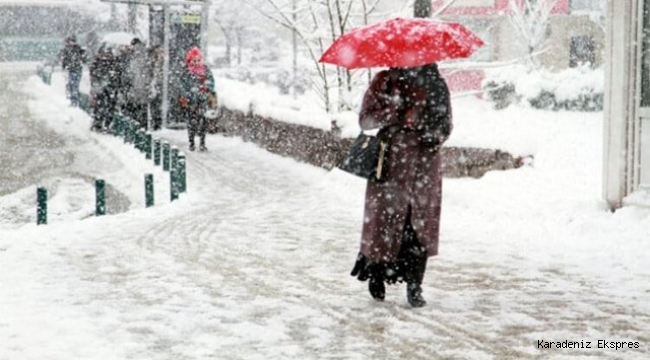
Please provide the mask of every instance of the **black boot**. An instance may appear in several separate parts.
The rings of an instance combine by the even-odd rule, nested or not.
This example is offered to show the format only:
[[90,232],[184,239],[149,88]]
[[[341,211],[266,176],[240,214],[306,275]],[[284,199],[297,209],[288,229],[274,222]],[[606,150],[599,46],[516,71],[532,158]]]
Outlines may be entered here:
[[420,284],[412,283],[407,283],[407,299],[409,304],[413,307],[422,307],[426,305],[426,301],[422,296],[422,289]]
[[413,307],[422,307],[426,305],[426,301],[422,296],[422,290],[421,286],[426,269],[427,260],[428,258],[426,252],[418,246],[414,248],[414,252],[411,258],[412,265],[411,274],[407,280],[407,299],[409,304]]
[[189,143],[189,149],[190,151],[194,151],[195,150],[195,146],[194,139],[192,138],[190,138]]
[[383,280],[373,277],[368,280],[368,288],[370,293],[373,298],[374,299],[378,301],[383,301],[385,298],[385,285]]

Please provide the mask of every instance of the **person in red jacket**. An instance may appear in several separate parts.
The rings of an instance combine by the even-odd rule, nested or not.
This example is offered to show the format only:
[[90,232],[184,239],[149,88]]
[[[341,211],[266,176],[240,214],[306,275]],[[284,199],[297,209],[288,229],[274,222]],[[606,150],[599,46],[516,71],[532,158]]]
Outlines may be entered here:
[[181,89],[181,96],[179,100],[181,106],[184,110],[185,117],[187,121],[189,142],[189,147],[190,151],[195,151],[195,138],[197,134],[200,140],[199,151],[208,151],[205,142],[205,138],[207,127],[205,112],[207,108],[216,106],[216,95],[214,79],[210,70],[203,61],[202,53],[198,47],[193,47],[188,52],[186,56],[186,66],[180,79]]

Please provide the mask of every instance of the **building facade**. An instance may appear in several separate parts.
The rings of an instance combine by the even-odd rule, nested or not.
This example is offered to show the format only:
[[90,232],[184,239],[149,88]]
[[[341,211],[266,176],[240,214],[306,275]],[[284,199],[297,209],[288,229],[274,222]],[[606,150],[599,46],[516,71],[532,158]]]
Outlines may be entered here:
[[[587,64],[596,68],[603,64],[604,36],[604,0],[536,0],[540,3],[549,4],[549,14],[544,36],[545,40],[539,48],[540,53],[535,56],[540,66],[552,70],[560,70]],[[526,3],[537,3],[533,0],[458,0],[440,14],[440,19],[462,23],[485,41],[484,47],[475,53],[470,60],[482,62],[506,62],[524,58],[528,55],[528,47],[524,38],[511,19],[512,5],[516,6],[519,11],[524,12]],[[469,90],[480,85],[481,71],[466,71],[467,76],[454,72],[456,78],[448,79],[453,90]],[[431,12],[435,13],[444,8],[448,0],[433,0]]]

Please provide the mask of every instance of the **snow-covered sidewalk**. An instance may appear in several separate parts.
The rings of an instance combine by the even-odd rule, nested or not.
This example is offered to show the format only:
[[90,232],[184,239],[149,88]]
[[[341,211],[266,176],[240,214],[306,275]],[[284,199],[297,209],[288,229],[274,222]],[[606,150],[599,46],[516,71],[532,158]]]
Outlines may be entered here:
[[[187,153],[188,193],[172,204],[164,198],[152,208],[143,208],[142,173],[158,171],[135,150],[108,136],[89,133],[89,118],[66,107],[61,88],[45,86],[33,76],[21,84],[30,98],[33,119],[51,127],[56,119],[73,119],[67,125],[83,151],[110,158],[116,169],[97,175],[120,174],[124,193],[132,200],[131,211],[108,216],[52,221],[48,226],[0,223],[0,360],[27,359],[371,359],[647,359],[650,355],[650,273],[647,259],[650,249],[650,210],[630,207],[609,214],[600,200],[602,114],[556,113],[517,108],[496,112],[478,100],[458,99],[455,104],[456,129],[450,143],[469,145],[503,144],[505,150],[533,153],[534,163],[518,170],[489,173],[481,179],[444,179],[441,255],[430,260],[424,287],[427,307],[413,310],[406,303],[404,286],[389,286],[385,303],[373,302],[363,284],[348,276],[357,253],[365,183],[337,170],[330,172],[268,153],[239,139],[213,135],[208,138],[209,153]],[[166,130],[156,133],[184,150],[185,132]],[[543,349],[545,342],[577,341],[592,348]],[[610,349],[611,342],[626,342],[625,349]],[[222,87],[220,96],[238,96]],[[608,348],[598,348],[598,340],[606,340]],[[0,202],[15,200],[15,195],[6,195]]]

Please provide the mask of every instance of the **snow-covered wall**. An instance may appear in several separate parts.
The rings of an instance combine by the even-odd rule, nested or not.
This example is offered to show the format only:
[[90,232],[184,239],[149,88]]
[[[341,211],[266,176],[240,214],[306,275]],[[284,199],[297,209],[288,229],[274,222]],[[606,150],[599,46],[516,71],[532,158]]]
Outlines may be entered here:
[[[237,136],[254,143],[271,152],[284,156],[292,157],[297,160],[328,169],[334,168],[346,152],[354,139],[349,137],[341,137],[339,132],[303,125],[276,120],[251,113],[245,113],[241,111],[224,108],[218,122],[210,124],[209,132],[218,132],[228,136]],[[480,177],[488,171],[518,168],[528,160],[522,157],[514,156],[501,150],[462,147],[443,147],[443,175],[447,177]]]

